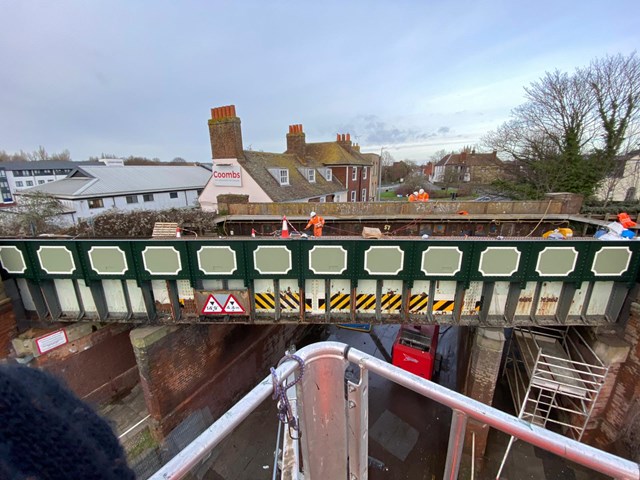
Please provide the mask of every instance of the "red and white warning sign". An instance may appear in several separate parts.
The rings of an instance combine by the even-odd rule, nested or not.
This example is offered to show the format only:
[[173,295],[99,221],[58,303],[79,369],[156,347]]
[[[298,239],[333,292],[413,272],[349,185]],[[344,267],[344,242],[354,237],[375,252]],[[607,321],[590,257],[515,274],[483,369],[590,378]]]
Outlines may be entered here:
[[218,314],[223,313],[224,309],[223,308],[213,294],[210,294],[200,314]]
[[244,308],[242,306],[233,295],[230,294],[224,306],[224,313],[230,313],[228,314],[237,313],[246,313]]
[[216,293],[214,294],[210,293],[207,298],[201,311],[201,315],[213,315],[236,314],[246,314],[246,309],[237,299],[233,294],[223,293]]

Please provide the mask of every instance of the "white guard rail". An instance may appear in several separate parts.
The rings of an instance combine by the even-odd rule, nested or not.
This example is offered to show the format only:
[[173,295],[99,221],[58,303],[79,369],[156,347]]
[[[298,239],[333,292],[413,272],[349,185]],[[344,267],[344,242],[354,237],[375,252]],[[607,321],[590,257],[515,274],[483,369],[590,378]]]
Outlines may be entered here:
[[[304,480],[335,479],[367,480],[368,450],[368,370],[453,409],[447,456],[443,478],[449,480],[457,479],[467,420],[470,417],[524,441],[591,469],[621,480],[640,480],[640,468],[638,464],[536,426],[432,382],[423,379],[376,358],[338,342],[320,342],[306,346],[295,354],[304,361],[304,374],[297,386],[297,405],[301,436],[302,461],[292,463],[304,465]],[[272,377],[268,376],[189,445],[152,476],[152,480],[180,479],[209,454],[211,450],[250,414],[258,406],[273,393]],[[299,363],[290,359],[275,369],[279,383],[299,370]],[[358,384],[349,383],[345,397],[345,369],[350,361],[360,367],[360,380]],[[302,478],[298,473],[288,471],[288,478]]]

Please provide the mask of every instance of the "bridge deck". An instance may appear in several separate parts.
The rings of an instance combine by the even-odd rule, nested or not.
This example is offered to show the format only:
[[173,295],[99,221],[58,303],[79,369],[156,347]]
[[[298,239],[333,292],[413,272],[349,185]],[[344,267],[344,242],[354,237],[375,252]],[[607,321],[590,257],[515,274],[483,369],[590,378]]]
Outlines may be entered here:
[[635,283],[640,265],[640,241],[602,242],[589,237],[555,241],[540,238],[444,237],[386,236],[380,239],[340,236],[304,239],[295,235],[287,240],[277,237],[195,237],[148,239],[0,239],[0,260],[6,280],[14,281],[27,314],[51,321],[102,321],[144,323],[431,323],[473,325],[590,325],[616,321],[629,288]]

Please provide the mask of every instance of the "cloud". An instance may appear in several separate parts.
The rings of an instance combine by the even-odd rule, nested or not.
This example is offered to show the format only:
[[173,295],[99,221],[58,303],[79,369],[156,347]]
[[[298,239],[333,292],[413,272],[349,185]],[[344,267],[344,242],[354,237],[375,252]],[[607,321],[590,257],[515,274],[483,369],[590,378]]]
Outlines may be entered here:
[[358,116],[348,123],[341,125],[340,132],[350,132],[355,139],[359,142],[366,145],[395,145],[412,144],[447,136],[453,132],[449,126],[441,126],[437,129],[423,128],[416,126],[401,127],[388,123],[377,116],[372,114],[364,114]]

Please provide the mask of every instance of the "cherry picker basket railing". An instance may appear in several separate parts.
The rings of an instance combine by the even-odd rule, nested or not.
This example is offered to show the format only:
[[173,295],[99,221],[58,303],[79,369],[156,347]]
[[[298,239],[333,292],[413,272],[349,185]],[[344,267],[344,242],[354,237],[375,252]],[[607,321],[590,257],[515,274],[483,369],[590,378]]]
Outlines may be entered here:
[[[375,373],[452,409],[452,416],[446,462],[443,478],[453,480],[458,476],[466,426],[469,417],[550,452],[616,479],[640,479],[640,468],[638,464],[544,429],[462,395],[430,381],[425,380],[390,364],[339,342],[320,342],[305,347],[296,353],[296,357],[284,362],[204,432],[153,476],[153,480],[182,478],[201,461],[206,459],[211,450],[277,389],[295,379],[298,383],[288,392],[296,392],[288,397],[292,404],[287,413],[296,417],[295,425],[287,425],[299,429],[299,435],[283,435],[286,441],[283,447],[282,478],[313,480],[320,479],[339,479],[364,480],[368,478],[368,372]],[[350,362],[361,369],[358,383],[348,381],[345,396],[345,371]]]

